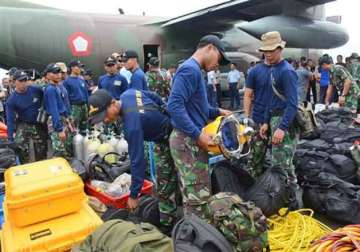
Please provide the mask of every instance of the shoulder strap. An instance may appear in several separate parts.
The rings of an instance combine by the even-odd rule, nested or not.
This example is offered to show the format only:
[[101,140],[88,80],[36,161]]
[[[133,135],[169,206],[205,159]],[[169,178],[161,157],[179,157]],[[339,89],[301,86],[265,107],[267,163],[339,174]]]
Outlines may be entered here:
[[273,74],[273,69],[271,69],[271,81],[272,89],[276,96],[282,100],[282,101],[286,101],[286,98],[277,90],[275,86],[276,86],[276,82],[274,77]]

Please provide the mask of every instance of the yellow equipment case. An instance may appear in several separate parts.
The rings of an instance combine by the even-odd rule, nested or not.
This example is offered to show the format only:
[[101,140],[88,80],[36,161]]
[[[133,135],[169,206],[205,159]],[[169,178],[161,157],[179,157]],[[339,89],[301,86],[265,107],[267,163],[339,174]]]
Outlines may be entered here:
[[[5,183],[6,189],[4,205],[4,214],[6,225],[9,225],[10,220],[12,227],[23,227],[69,214],[77,212],[81,209],[86,201],[86,196],[84,192],[84,185],[80,177],[73,172],[68,162],[62,158],[57,158],[53,159],[37,162],[10,168],[5,173]],[[61,226],[66,230],[66,225]]]
[[73,246],[80,243],[98,227],[102,224],[102,220],[97,215],[86,203],[82,203],[82,209],[77,212],[43,222],[20,228],[12,225],[11,220],[7,219],[4,223],[1,238],[1,242],[2,252],[59,252],[70,251]]

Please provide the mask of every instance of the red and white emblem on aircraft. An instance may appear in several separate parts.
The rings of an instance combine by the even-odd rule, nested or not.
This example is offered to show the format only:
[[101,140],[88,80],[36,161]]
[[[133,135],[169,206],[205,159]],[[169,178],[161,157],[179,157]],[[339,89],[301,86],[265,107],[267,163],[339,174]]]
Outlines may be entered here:
[[92,49],[92,38],[86,34],[82,32],[75,32],[69,36],[68,41],[69,46],[71,50],[73,56],[87,56],[91,55]]

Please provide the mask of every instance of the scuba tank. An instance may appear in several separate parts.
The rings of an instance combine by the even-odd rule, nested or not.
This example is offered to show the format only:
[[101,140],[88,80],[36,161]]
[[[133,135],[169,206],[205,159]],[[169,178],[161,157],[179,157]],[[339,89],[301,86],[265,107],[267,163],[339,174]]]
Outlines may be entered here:
[[110,137],[109,142],[110,144],[113,148],[115,150],[119,140],[112,134]]
[[73,138],[73,146],[75,158],[79,160],[83,160],[84,148],[84,138],[81,134],[77,133]]
[[122,137],[123,138],[118,139],[118,141],[115,148],[115,152],[116,152],[121,155],[126,154],[124,153],[128,153],[128,144],[126,140]]
[[[109,138],[100,145],[98,147],[96,151],[100,156],[100,157],[104,157],[107,153],[113,152],[115,151],[114,147],[110,144],[110,139],[112,138]],[[109,163],[116,163],[117,161],[117,156],[115,155],[108,155],[105,157],[105,161]]]
[[91,155],[97,153],[97,150],[101,144],[100,140],[97,139],[97,138],[90,136],[92,137],[88,137],[87,140],[84,141],[84,145],[86,146],[85,150],[84,161],[86,162]]

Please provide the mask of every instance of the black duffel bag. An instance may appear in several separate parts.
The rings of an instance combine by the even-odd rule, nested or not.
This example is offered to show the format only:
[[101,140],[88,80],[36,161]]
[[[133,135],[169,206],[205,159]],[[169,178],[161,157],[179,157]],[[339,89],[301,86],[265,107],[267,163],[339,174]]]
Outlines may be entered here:
[[294,162],[296,169],[296,173],[298,177],[300,183],[307,180],[310,177],[317,176],[320,172],[324,172],[332,174],[350,183],[358,183],[357,176],[356,178],[357,167],[354,161],[348,157],[344,155],[336,154],[330,154],[325,152],[319,151],[310,151],[306,149],[298,149],[295,154],[294,158]]
[[332,174],[322,172],[318,175],[308,179],[303,185],[303,201],[306,207],[310,208],[334,220],[345,224],[352,223],[356,224],[360,223],[360,186],[354,185],[340,179]]
[[7,169],[13,166],[16,166],[16,155],[14,150],[10,148],[4,147],[6,148],[0,148],[0,182],[3,182],[4,180],[4,174],[6,170]]
[[244,200],[254,202],[256,206],[260,208],[265,216],[269,217],[275,214],[277,214],[280,209],[289,205],[290,201],[290,197],[292,196],[290,187],[288,184],[287,177],[285,173],[282,168],[278,167],[271,167],[257,179],[254,185],[246,192]]
[[326,128],[321,134],[320,138],[331,144],[342,143],[346,142],[347,143],[352,143],[357,140],[360,139],[360,128],[351,128],[343,129],[336,127],[332,127],[330,128]]
[[[115,152],[111,152],[101,157],[97,155],[90,159],[86,165],[86,166],[90,179],[94,180],[98,180],[112,183],[117,177],[124,173],[130,173],[130,161],[126,155],[121,155]],[[110,163],[105,160],[107,155],[115,155],[119,156],[119,161],[115,163]]]

